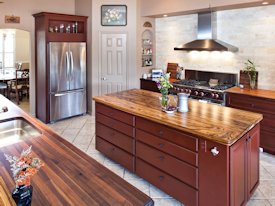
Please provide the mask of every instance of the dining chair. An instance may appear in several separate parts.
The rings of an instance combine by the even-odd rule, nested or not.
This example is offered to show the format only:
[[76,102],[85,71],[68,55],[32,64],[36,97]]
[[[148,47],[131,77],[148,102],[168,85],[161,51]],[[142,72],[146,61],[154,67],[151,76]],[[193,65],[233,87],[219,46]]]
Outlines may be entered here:
[[5,82],[0,81],[0,92],[5,96],[7,96],[7,92],[8,86]]
[[9,90],[10,96],[14,93],[16,98],[16,102],[19,106],[20,103],[20,100],[22,100],[24,94],[26,94],[27,98],[29,97],[29,70],[16,70],[16,77],[15,79],[10,81]]

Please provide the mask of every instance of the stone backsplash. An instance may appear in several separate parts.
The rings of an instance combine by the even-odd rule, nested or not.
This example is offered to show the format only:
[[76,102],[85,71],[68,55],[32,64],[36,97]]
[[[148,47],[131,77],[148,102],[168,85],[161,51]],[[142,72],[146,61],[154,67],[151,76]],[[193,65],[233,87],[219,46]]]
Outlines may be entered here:
[[174,51],[174,47],[193,40],[197,38],[197,14],[163,18],[156,19],[156,67],[161,68],[165,70],[168,62],[175,62],[187,69],[193,69],[207,71],[214,71],[234,73],[238,73],[244,66],[244,62],[248,59],[254,61],[259,72],[259,87],[267,89],[275,89],[275,14],[275,5],[265,6],[241,9],[221,11],[217,12],[217,35],[218,39],[238,47],[239,51],[235,53],[229,52],[213,52],[201,51],[203,52],[193,51],[189,52],[185,51]]

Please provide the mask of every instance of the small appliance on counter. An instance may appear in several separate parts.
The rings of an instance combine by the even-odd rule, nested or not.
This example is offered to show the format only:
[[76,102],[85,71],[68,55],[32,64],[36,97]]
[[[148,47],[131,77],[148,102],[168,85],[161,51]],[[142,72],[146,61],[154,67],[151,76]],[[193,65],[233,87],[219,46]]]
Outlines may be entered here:
[[161,69],[153,69],[152,72],[152,76],[151,74],[152,78],[160,78],[162,76],[163,72]]

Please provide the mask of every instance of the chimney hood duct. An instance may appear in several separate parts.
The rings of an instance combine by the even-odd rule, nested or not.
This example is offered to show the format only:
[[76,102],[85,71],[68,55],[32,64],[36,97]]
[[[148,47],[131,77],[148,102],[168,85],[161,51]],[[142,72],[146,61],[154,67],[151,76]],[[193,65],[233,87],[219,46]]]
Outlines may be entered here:
[[226,51],[237,52],[238,48],[236,47],[219,40],[217,40],[217,28],[216,13],[208,12],[206,13],[198,13],[198,29],[197,40],[192,41],[174,48],[174,50],[180,50],[189,51],[193,50],[204,51]]

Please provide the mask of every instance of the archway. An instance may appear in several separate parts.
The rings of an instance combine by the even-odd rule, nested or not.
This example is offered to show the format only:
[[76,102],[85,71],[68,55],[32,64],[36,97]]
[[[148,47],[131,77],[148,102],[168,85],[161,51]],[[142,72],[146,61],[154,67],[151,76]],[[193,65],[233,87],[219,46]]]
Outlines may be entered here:
[[[12,76],[16,74],[16,69],[27,70],[31,72],[30,63],[31,65],[30,32],[18,29],[12,29],[2,28],[0,31],[0,66],[2,74],[6,76]],[[30,112],[29,96],[30,92],[26,89],[24,94],[22,93],[20,97],[19,106],[27,112]],[[14,102],[13,94],[14,84],[12,84],[12,80],[8,82],[10,89],[9,96]]]

